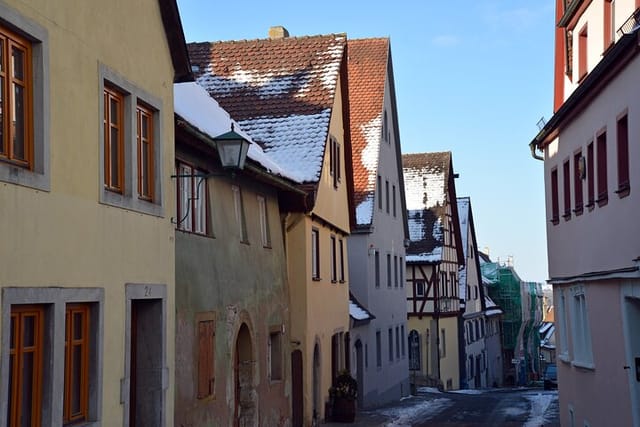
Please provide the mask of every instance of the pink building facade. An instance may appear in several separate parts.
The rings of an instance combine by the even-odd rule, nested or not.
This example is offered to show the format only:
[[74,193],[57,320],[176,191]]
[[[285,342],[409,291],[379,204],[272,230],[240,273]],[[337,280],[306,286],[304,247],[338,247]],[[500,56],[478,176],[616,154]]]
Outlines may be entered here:
[[636,0],[557,0],[555,58],[554,115],[530,144],[533,156],[544,161],[549,272],[549,280],[554,289],[560,420],[563,426],[640,426],[640,258],[639,191],[640,183],[640,52],[639,44],[640,2]]

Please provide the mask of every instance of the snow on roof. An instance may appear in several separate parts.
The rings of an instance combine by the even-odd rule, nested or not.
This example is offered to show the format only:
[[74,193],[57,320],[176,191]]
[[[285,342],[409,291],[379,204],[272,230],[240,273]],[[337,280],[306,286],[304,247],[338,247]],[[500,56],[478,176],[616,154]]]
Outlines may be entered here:
[[200,86],[193,82],[174,84],[174,112],[203,133],[212,138],[230,131],[232,122],[236,132],[251,142],[247,156],[275,175],[279,175],[297,182],[302,182],[294,171],[288,170],[282,167],[272,158],[265,153],[259,145],[254,142],[249,134],[243,130],[241,126],[230,118],[229,114]]
[[485,295],[485,306],[486,308],[485,315],[488,316],[503,314],[503,312],[488,295]]
[[357,321],[366,321],[370,320],[375,319],[375,316],[369,312],[366,308],[361,305],[354,296],[350,294],[349,303],[349,311],[350,317]]
[[382,117],[382,112],[369,122],[361,125],[360,128],[366,142],[366,146],[362,149],[360,159],[353,159],[355,164],[356,160],[360,160],[361,166],[366,172],[366,184],[361,191],[367,192],[365,199],[360,202],[356,208],[356,223],[359,225],[371,224],[373,215],[373,204],[378,165]]

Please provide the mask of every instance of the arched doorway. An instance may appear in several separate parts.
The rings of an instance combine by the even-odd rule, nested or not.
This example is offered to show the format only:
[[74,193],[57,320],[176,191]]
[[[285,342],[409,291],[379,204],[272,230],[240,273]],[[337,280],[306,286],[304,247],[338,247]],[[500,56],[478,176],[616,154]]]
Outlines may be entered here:
[[253,357],[253,347],[250,333],[247,325],[243,323],[240,328],[236,341],[235,350],[235,363],[234,367],[235,379],[235,408],[234,423],[236,427],[245,426],[257,426],[256,415],[257,394],[255,391],[254,378],[254,369],[255,361]]
[[313,403],[313,419],[315,420],[319,419],[320,415],[321,402],[320,401],[321,397],[320,388],[320,352],[319,345],[317,342],[314,347],[313,362]]
[[356,376],[358,391],[358,397],[357,401],[359,409],[363,407],[363,394],[364,389],[363,385],[364,377],[364,366],[363,347],[362,343],[360,339],[358,339],[355,344],[356,356]]

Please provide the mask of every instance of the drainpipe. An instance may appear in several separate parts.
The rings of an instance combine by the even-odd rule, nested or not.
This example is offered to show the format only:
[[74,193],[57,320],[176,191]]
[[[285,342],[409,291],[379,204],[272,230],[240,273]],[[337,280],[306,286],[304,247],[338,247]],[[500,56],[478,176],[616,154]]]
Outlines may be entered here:
[[535,150],[537,149],[536,144],[532,142],[532,143],[529,144],[531,150],[531,154],[533,158],[539,160],[544,161],[544,158],[541,156],[536,154]]

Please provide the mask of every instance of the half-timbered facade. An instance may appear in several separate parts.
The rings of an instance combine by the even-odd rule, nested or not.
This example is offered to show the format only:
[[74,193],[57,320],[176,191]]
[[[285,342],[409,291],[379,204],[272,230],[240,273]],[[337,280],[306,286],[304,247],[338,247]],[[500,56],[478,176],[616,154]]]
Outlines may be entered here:
[[458,270],[464,263],[464,259],[458,215],[451,152],[432,153],[406,154],[402,156],[410,240],[407,252],[406,290],[409,339],[413,348],[409,368],[426,381],[438,383],[446,389],[458,389],[460,384],[461,342],[462,324]]
[[196,79],[265,151],[274,161],[285,165],[306,195],[303,209],[280,212],[287,262],[291,352],[287,369],[292,371],[291,400],[291,422],[293,426],[307,426],[326,418],[325,405],[329,399],[329,391],[339,371],[348,367],[349,298],[347,252],[347,237],[350,231],[349,188],[352,181],[350,156],[351,148],[348,138],[346,36],[340,34],[291,38],[283,27],[271,28],[269,39],[189,44],[191,59],[197,69]]

